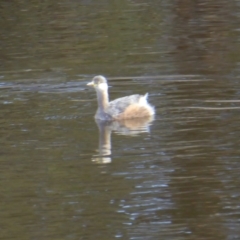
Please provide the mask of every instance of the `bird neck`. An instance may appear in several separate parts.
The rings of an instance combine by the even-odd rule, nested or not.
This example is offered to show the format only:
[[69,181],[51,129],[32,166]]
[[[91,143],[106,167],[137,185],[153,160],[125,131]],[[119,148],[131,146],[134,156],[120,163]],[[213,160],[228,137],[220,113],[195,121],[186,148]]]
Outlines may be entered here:
[[107,109],[109,103],[109,99],[108,92],[107,90],[102,91],[104,90],[97,90],[98,105],[99,109],[103,110],[103,111]]

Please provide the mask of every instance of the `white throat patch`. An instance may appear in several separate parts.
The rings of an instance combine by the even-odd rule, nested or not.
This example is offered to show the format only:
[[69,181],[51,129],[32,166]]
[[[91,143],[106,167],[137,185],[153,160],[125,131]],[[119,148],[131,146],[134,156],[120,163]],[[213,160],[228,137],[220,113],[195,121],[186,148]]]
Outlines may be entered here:
[[100,83],[98,86],[99,89],[103,91],[109,90],[108,89],[108,85],[105,83]]

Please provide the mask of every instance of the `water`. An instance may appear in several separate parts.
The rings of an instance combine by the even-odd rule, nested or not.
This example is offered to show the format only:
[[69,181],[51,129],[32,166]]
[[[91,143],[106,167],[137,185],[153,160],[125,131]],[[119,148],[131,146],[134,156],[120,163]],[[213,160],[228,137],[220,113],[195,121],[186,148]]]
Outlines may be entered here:
[[[152,1],[148,3],[141,1],[85,1],[71,2],[62,0],[51,4],[47,2],[37,3],[31,1],[27,4],[23,1],[11,4],[5,2],[1,3],[1,17],[0,93],[1,145],[0,222],[2,239],[77,239],[210,239],[240,239],[239,155],[240,110],[239,53],[239,3],[219,1],[186,2],[182,1]],[[85,85],[93,76],[103,74],[109,78],[111,99],[136,93],[149,93],[149,102],[156,107],[156,119],[108,124],[96,122],[93,117],[97,107],[95,92]]]

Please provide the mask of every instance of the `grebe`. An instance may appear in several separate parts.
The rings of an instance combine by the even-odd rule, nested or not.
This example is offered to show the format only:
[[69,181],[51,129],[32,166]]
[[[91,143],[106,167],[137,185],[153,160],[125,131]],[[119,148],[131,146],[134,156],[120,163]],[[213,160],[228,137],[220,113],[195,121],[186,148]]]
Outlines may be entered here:
[[119,98],[113,101],[109,102],[108,90],[108,86],[106,78],[100,75],[94,77],[91,82],[86,85],[92,86],[96,89],[98,103],[98,107],[97,111],[95,115],[95,119],[107,121],[117,120],[130,119],[138,118],[149,117],[155,114],[154,107],[150,105],[147,101],[148,93],[141,95],[137,94]]

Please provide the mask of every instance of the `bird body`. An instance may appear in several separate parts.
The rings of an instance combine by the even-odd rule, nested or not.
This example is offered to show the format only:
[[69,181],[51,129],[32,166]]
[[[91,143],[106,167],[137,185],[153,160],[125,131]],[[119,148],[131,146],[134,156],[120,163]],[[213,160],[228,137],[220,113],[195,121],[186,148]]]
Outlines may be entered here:
[[130,119],[148,117],[154,115],[155,113],[154,109],[147,101],[148,94],[142,95],[136,94],[124,97],[119,98],[115,100],[109,102],[108,90],[108,86],[106,78],[102,76],[95,76],[91,82],[86,85],[93,86],[96,90],[98,101],[98,108],[95,117],[96,119],[109,121],[116,120]]

